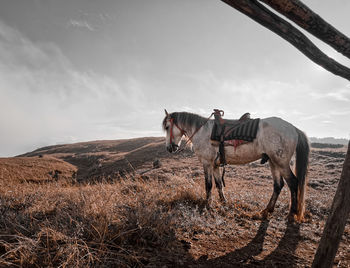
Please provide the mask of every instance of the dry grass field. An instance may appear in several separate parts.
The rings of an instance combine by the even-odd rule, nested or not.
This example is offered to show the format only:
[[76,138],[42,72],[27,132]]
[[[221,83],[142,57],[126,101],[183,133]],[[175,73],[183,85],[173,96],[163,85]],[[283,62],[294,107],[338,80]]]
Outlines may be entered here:
[[[329,148],[313,149],[311,153],[306,208],[306,219],[304,223],[288,223],[286,219],[289,205],[289,193],[286,186],[282,191],[274,212],[267,220],[261,220],[254,216],[266,206],[272,192],[272,181],[268,165],[255,162],[247,165],[227,167],[225,192],[228,204],[223,205],[219,202],[217,192],[213,188],[213,199],[210,209],[205,206],[205,192],[202,167],[190,150],[177,155],[165,153],[164,138],[144,138],[132,140],[104,141],[45,147],[17,158],[0,158],[0,266],[17,267],[211,267],[306,267],[310,266],[319,241],[340,176],[346,148]],[[334,265],[336,267],[350,267],[350,227],[348,223]],[[152,165],[157,158],[161,166]]]

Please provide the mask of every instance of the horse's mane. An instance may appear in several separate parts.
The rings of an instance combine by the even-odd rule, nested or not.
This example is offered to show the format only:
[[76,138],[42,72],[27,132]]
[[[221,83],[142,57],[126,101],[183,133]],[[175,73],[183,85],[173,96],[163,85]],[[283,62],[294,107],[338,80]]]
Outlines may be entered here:
[[[194,127],[198,128],[205,124],[205,123],[207,119],[203,117],[193,113],[185,112],[174,112],[169,114],[169,117],[174,119],[174,123],[181,125],[190,127],[194,126]],[[164,130],[165,128],[167,119],[170,119],[166,116],[164,119],[162,124],[163,128]]]

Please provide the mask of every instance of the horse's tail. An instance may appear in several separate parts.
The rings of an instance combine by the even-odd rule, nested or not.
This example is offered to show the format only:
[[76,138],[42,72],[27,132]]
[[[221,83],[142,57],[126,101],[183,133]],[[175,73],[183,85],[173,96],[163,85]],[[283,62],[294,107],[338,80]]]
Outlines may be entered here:
[[298,181],[297,212],[297,217],[299,221],[303,220],[305,208],[305,201],[306,185],[308,168],[309,160],[309,156],[310,148],[308,139],[305,134],[305,133],[296,128],[298,135],[298,142],[296,148],[296,176]]

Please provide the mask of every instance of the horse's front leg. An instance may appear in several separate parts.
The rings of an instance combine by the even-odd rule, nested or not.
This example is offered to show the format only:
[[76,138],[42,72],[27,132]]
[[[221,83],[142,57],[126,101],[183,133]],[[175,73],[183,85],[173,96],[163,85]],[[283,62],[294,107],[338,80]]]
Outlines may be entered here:
[[212,181],[212,176],[211,171],[209,167],[210,166],[205,164],[203,165],[204,171],[205,181],[206,195],[206,199],[208,206],[210,202],[211,201],[211,197]]
[[216,187],[217,188],[220,199],[220,200],[222,203],[226,203],[226,199],[223,192],[223,183],[222,178],[220,172],[219,166],[216,166],[216,164],[213,168],[213,173],[215,181]]

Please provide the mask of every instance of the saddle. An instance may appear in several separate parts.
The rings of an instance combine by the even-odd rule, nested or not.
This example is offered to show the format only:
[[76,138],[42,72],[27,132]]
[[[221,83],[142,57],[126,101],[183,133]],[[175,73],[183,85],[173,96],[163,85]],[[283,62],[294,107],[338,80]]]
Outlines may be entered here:
[[231,120],[223,119],[224,112],[222,110],[214,109],[214,124],[213,129],[211,135],[211,140],[218,141],[220,142],[219,147],[219,154],[221,166],[226,164],[224,149],[224,146],[229,145],[236,147],[240,145],[248,142],[252,142],[255,138],[258,130],[259,122],[259,118],[255,119],[251,119],[249,113],[244,114],[237,120]]

